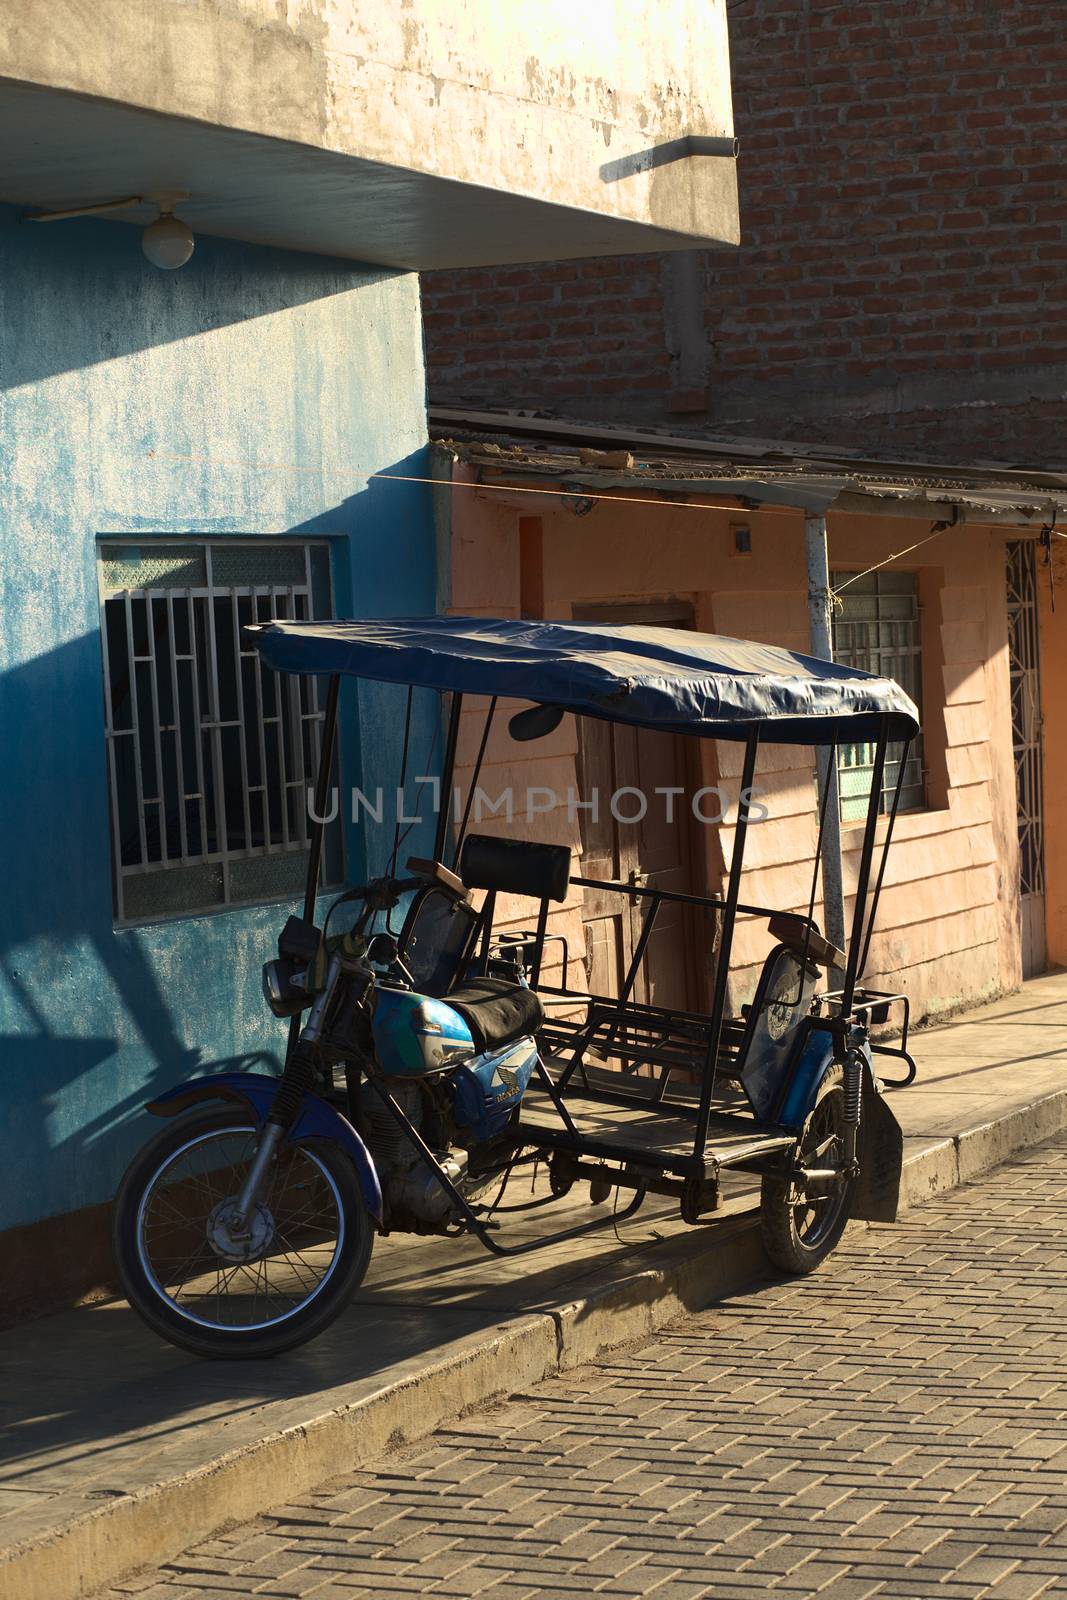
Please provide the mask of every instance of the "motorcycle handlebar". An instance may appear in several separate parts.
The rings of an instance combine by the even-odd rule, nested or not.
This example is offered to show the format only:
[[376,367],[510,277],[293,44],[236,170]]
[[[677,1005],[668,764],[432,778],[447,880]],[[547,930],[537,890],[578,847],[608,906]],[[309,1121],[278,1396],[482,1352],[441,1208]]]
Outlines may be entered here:
[[405,864],[416,876],[401,878],[383,876],[347,890],[332,903],[330,913],[341,904],[362,900],[365,906],[365,912],[393,910],[402,894],[415,891],[434,884],[450,893],[458,900],[466,900],[469,893],[462,880],[439,862],[412,857]]
[[404,893],[416,891],[425,886],[427,880],[423,876],[404,878],[395,878],[384,876],[345,891],[334,904],[362,900],[375,909],[389,909],[395,905],[399,896]]
[[389,909],[396,904],[400,894],[411,888],[418,887],[417,881],[401,880],[388,877],[381,877],[347,891],[343,898],[347,900],[362,900],[373,909]]

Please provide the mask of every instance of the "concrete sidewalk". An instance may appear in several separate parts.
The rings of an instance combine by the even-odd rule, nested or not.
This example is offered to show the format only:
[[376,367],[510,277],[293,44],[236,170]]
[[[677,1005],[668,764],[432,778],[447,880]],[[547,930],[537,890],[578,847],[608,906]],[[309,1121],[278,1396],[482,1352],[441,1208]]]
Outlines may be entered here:
[[[398,1441],[416,1439],[466,1408],[525,1388],[737,1288],[767,1270],[746,1195],[737,1195],[722,1220],[692,1230],[677,1222],[668,1203],[650,1204],[620,1229],[513,1261],[490,1258],[474,1242],[399,1238],[379,1243],[367,1282],[347,1312],[318,1342],[272,1363],[203,1363],[159,1343],[121,1303],[84,1308],[0,1334],[0,1592],[24,1600],[58,1600],[87,1593],[137,1565],[163,1560],[231,1520],[242,1519],[370,1459]],[[914,1037],[919,1081],[891,1099],[906,1136],[905,1200],[912,1204],[976,1175],[1012,1152],[1067,1127],[1067,973],[1028,982],[1021,993]],[[589,1215],[585,1197],[561,1205],[552,1222]],[[548,1220],[535,1213],[522,1227],[544,1232]]]

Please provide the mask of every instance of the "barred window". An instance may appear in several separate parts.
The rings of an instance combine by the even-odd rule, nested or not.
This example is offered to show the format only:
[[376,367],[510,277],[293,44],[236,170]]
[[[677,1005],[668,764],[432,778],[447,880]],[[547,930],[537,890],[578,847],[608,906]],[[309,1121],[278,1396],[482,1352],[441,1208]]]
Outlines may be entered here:
[[[321,743],[325,694],[316,679],[277,675],[241,642],[243,625],[275,618],[302,620],[332,616],[329,552],[324,544],[252,539],[236,542],[158,539],[139,544],[109,541],[98,548],[115,919],[125,923],[296,896],[302,889],[309,852],[308,788],[314,780]],[[339,825],[327,829],[322,882],[337,883],[343,876]]]
[[[883,570],[860,578],[850,572],[835,572],[830,580],[835,593],[845,585],[833,618],[833,652],[835,661],[894,679],[919,707],[922,703],[921,630],[917,575]],[[865,818],[874,774],[875,745],[872,741],[839,745],[838,764],[841,817],[844,822]],[[909,744],[899,803],[902,810],[922,808],[926,804],[921,734]],[[903,741],[893,741],[887,750],[879,808],[884,814],[890,810],[904,751]]]

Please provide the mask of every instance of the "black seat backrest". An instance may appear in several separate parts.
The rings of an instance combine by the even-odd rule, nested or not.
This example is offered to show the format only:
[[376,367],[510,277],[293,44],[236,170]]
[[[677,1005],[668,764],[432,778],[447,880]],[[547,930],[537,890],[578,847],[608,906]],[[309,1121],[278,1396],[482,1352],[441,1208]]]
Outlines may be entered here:
[[454,984],[466,977],[479,927],[479,915],[467,900],[460,900],[449,890],[433,884],[416,893],[409,907],[399,941],[399,952],[413,978],[416,990],[434,997],[443,997]]
[[571,870],[572,852],[568,846],[547,844],[476,834],[471,834],[465,840],[459,866],[459,874],[467,888],[523,895],[539,900],[565,901],[567,895]]
[[798,953],[781,943],[767,957],[757,986],[738,1054],[738,1074],[755,1113],[761,1118],[771,1115],[805,1019],[810,1013],[819,970],[810,962],[805,964]]

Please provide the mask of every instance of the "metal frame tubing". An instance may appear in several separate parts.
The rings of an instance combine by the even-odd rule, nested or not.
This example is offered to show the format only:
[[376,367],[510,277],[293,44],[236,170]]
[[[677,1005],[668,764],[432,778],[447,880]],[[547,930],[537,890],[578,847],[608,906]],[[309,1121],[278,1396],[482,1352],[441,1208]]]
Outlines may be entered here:
[[605,1049],[613,1043],[618,1029],[625,1020],[625,1008],[629,1004],[647,949],[662,902],[658,894],[653,896],[651,904],[646,910],[642,926],[618,1000],[616,1019],[609,1026],[604,1042]]
[[459,860],[466,835],[477,787],[494,718],[498,697],[494,695],[490,701],[484,724],[480,743],[473,771],[470,778],[467,797],[459,827],[455,844],[455,860]]
[[856,892],[846,969],[840,1004],[840,1016],[847,1020],[851,1015],[861,955],[863,951],[863,938],[869,888],[888,740],[888,721],[882,717],[880,723]]
[[[896,783],[880,860],[878,876],[875,885],[861,954],[857,970],[857,981],[862,978],[866,966],[891,843],[903,785],[903,781],[911,740],[906,738],[903,742]],[[902,1042],[906,1044],[906,1027],[905,1023],[905,1038]]]
[[322,820],[325,816],[336,738],[341,675],[335,674],[330,677],[324,716],[322,741],[315,785],[315,813],[310,838],[308,868],[305,883],[303,917],[305,921],[313,921],[326,823]]
[[441,793],[434,847],[434,860],[445,864],[445,847],[451,808],[454,770],[463,698],[462,692],[454,692],[452,699],[446,743],[442,764]]
[[368,1076],[365,1081],[391,1113],[401,1129],[465,1220],[468,1228],[489,1252],[498,1256],[519,1256],[548,1245],[573,1239],[615,1224],[634,1215],[646,1198],[647,1186],[639,1183],[633,1199],[625,1208],[543,1237],[508,1246],[496,1243],[485,1222],[481,1220],[441,1166],[436,1156],[389,1092],[375,1077]]
[[729,883],[723,915],[722,935],[717,963],[708,1042],[698,1114],[693,1159],[703,1166],[725,1009],[730,958],[739,899],[745,846],[751,806],[750,799],[759,744],[758,726],[748,735],[738,802],[738,815],[734,836]]
[[[304,922],[313,923],[326,824],[324,820],[326,813],[329,784],[335,748],[341,678],[339,674],[330,676],[324,715],[321,747],[315,782],[315,806],[309,845],[309,855],[302,914]],[[299,1013],[290,1020],[286,1054],[287,1061],[298,1044],[303,1015]]]
[[539,904],[538,915],[535,934],[535,944],[533,965],[528,978],[530,986],[536,988],[540,978],[543,956],[543,948],[545,940],[549,910],[549,900],[543,897]]

